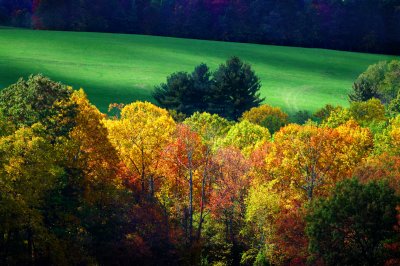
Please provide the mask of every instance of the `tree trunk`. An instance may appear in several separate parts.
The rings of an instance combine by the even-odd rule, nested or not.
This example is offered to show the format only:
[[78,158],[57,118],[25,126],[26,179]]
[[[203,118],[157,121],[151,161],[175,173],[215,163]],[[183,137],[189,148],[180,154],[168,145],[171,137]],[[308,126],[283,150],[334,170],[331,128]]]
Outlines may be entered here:
[[7,258],[8,254],[9,244],[11,238],[10,234],[12,234],[13,233],[9,231],[3,235],[3,242],[1,248],[2,248],[2,252],[1,265],[6,265]]
[[189,184],[190,188],[189,197],[189,242],[191,245],[192,241],[192,237],[193,219],[193,180],[192,161],[192,157],[190,153],[188,157],[189,161]]
[[144,155],[144,151],[142,147],[141,152],[141,163],[142,167],[141,172],[141,179],[142,193],[144,194],[148,194],[146,193],[145,178],[145,172]]
[[207,180],[208,156],[208,152],[207,150],[206,159],[206,163],[204,167],[202,183],[201,199],[200,212],[200,218],[197,233],[197,239],[198,241],[201,237],[201,235],[202,225],[204,220],[203,213],[204,215],[205,199],[205,189]]
[[34,265],[35,263],[34,248],[33,237],[33,233],[31,227],[29,227],[27,231],[28,235],[28,253],[30,260],[30,265]]
[[153,199],[154,197],[154,179],[153,175],[150,175],[149,185],[150,195],[150,199]]

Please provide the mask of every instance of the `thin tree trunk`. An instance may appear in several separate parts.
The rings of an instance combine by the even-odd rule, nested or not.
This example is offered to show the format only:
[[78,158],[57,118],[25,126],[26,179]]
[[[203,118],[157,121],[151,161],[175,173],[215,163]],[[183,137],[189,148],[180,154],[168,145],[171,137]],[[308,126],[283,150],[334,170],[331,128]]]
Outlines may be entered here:
[[27,231],[28,235],[28,250],[30,261],[30,265],[34,265],[35,263],[34,248],[33,237],[33,233],[31,227],[29,227]]
[[150,175],[150,181],[149,179],[150,183],[149,182],[150,189],[149,187],[150,191],[150,198],[153,199],[154,197],[154,179],[153,175]]
[[192,156],[190,153],[188,157],[189,161],[189,184],[190,188],[189,197],[189,242],[191,245],[192,241],[192,237],[193,219],[193,180],[192,161]]
[[200,218],[197,233],[197,239],[198,241],[201,237],[201,235],[202,225],[204,220],[203,213],[204,215],[205,197],[205,190],[207,178],[208,158],[208,152],[207,150],[206,157],[206,163],[204,167],[202,183],[201,199],[200,212]]
[[2,248],[3,250],[3,252],[1,260],[1,265],[6,265],[7,258],[8,254],[9,244],[11,236],[10,237],[11,232],[9,230],[3,237],[4,241],[3,242],[4,244]]
[[145,184],[145,172],[144,155],[144,151],[142,147],[141,152],[141,165],[142,163],[141,179],[142,193],[145,194],[146,194],[145,189],[146,191]]

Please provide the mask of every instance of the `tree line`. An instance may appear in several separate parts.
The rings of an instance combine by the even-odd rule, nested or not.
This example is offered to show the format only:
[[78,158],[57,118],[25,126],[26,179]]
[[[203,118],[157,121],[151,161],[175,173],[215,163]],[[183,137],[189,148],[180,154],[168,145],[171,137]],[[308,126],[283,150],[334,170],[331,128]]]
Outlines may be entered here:
[[132,33],[228,41],[325,48],[344,50],[399,54],[400,38],[400,0],[375,0],[357,1],[327,0],[292,0],[288,1],[268,0],[196,0],[192,1],[180,0],[102,0],[94,2],[87,0],[1,0],[0,5],[0,23],[8,25],[27,27],[38,29]]
[[[239,265],[399,265],[400,247],[400,128],[398,62],[392,61],[372,66],[356,80],[349,108],[327,105],[313,115],[315,121],[309,120],[302,124],[289,123],[287,114],[278,108],[257,104],[233,120],[214,113],[190,111],[186,117],[147,102],[135,102],[127,105],[111,104],[109,108],[118,110],[107,116],[90,103],[82,89],[76,90],[38,74],[19,81],[0,92],[0,264],[6,265]],[[366,76],[369,84],[382,84],[373,89],[360,90],[356,84]],[[384,99],[367,96],[373,90]],[[398,93],[388,101],[391,91],[388,86]],[[383,78],[374,70],[383,68]]]

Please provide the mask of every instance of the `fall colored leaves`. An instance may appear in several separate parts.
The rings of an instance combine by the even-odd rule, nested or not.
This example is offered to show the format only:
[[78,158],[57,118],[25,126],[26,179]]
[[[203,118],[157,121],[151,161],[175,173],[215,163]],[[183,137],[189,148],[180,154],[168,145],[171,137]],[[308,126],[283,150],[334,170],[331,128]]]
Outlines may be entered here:
[[[328,124],[318,125],[312,122],[302,125],[290,124],[279,129],[271,138],[268,128],[249,122],[245,117],[258,121],[256,117],[261,116],[254,110],[245,114],[243,120],[237,123],[230,122],[218,116],[205,113],[196,113],[180,124],[173,121],[168,112],[149,103],[136,102],[122,108],[120,118],[108,119],[104,120],[111,141],[130,174],[129,182],[135,185],[147,198],[160,202],[170,222],[183,229],[185,242],[190,245],[201,240],[207,223],[218,224],[225,227],[223,235],[227,242],[234,246],[243,241],[243,234],[251,232],[254,241],[261,241],[265,250],[265,254],[269,261],[278,264],[296,256],[307,257],[307,239],[304,233],[304,205],[316,198],[327,196],[338,181],[351,178],[356,170],[371,155],[374,145],[374,136],[368,128],[363,128],[354,120],[350,118],[333,127]],[[397,126],[387,128],[386,139],[395,145]],[[276,109],[271,110],[278,115],[273,125],[285,125],[287,118]]]
[[[355,198],[346,199],[351,187],[360,187],[360,193],[354,192],[354,197],[363,197],[365,203],[358,206],[396,206],[395,197],[381,195],[392,190],[399,194],[400,174],[400,116],[389,119],[382,113],[383,107],[374,100],[352,106],[348,109],[328,107],[320,112],[322,121],[318,123],[309,121],[303,125],[288,124],[286,115],[277,108],[263,106],[247,111],[238,122],[229,121],[217,115],[197,112],[182,122],[175,122],[169,112],[147,102],[136,102],[126,105],[112,105],[119,109],[115,117],[107,117],[89,102],[83,90],[75,91],[40,76],[36,76],[0,93],[0,201],[0,246],[0,256],[3,261],[29,263],[47,260],[55,264],[77,264],[92,260],[100,264],[110,264],[117,252],[120,264],[155,264],[164,262],[180,264],[198,264],[202,262],[233,264],[301,264],[314,255],[320,244],[319,232],[326,232],[320,227],[331,223],[307,217],[322,217],[328,207],[341,208],[333,194],[342,202],[350,205]],[[385,249],[399,252],[399,240],[385,239]],[[391,189],[382,185],[363,186],[365,182],[386,180]],[[392,230],[391,226],[381,229],[389,235],[398,235],[398,225]],[[393,207],[388,213],[387,222],[397,219],[392,214],[397,211]],[[339,225],[348,225],[332,215],[332,221]],[[338,228],[346,239],[351,238],[346,229]],[[320,210],[309,216],[313,206]],[[350,250],[344,242],[344,252]],[[46,94],[52,95],[51,99],[45,99]],[[325,202],[320,207],[315,202]],[[381,198],[382,205],[375,204]],[[370,213],[368,209],[359,213]]]

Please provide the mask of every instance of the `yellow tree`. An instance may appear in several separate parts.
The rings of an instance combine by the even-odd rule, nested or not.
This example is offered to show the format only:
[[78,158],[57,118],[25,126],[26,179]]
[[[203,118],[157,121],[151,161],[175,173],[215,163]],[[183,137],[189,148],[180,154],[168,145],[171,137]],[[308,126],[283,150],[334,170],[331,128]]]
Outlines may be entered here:
[[369,100],[364,102],[352,102],[350,106],[349,110],[353,117],[359,124],[367,126],[369,124],[373,122],[375,122],[386,121],[385,112],[385,107],[381,102],[380,100],[373,98]]
[[277,264],[281,261],[276,245],[272,240],[276,233],[276,228],[275,223],[280,212],[281,212],[283,199],[281,193],[278,193],[274,186],[275,180],[268,182],[259,183],[254,179],[249,189],[248,195],[245,202],[246,204],[246,212],[245,217],[247,226],[246,227],[248,234],[252,236],[251,248],[246,253],[245,257],[249,260],[255,260],[258,254],[263,254],[272,263]]
[[[65,263],[65,258],[62,253],[56,253],[60,244],[45,224],[44,212],[47,194],[55,187],[64,170],[57,163],[57,159],[52,145],[45,134],[46,130],[41,124],[35,124],[30,127],[24,127],[19,129],[11,135],[0,138],[0,235],[0,254],[3,262],[10,261],[17,264],[35,264],[35,260],[43,254],[44,258],[50,252],[57,255],[51,263],[61,264]],[[18,253],[18,257],[11,257]]]
[[261,145],[271,138],[271,136],[268,129],[258,125],[252,123],[246,120],[244,120],[239,123],[237,123],[231,127],[227,134],[225,138],[221,140],[223,146],[228,147],[226,146],[231,146],[239,149],[247,156],[257,147]]
[[70,135],[72,142],[69,148],[70,156],[76,167],[77,167],[83,170],[87,184],[99,182],[115,182],[119,161],[118,155],[108,138],[108,132],[103,122],[105,115],[100,112],[94,105],[90,104],[84,91],[82,89],[74,92],[71,98],[72,102],[76,104],[77,108],[77,114],[75,120],[76,126],[71,130]]
[[348,109],[344,109],[340,107],[337,107],[331,110],[329,116],[325,117],[322,124],[326,126],[334,128],[346,123],[348,121],[352,119],[361,125],[365,127],[370,126],[374,126],[374,124],[384,123],[387,120],[385,116],[385,106],[377,99],[374,98],[364,102],[352,102]]
[[376,135],[375,138],[375,149],[376,153],[387,153],[393,155],[400,155],[400,115],[398,115],[398,116],[392,119],[391,120],[388,127],[381,133]]
[[302,209],[298,207],[303,201],[303,192],[298,190],[288,188],[284,189],[279,183],[281,180],[272,176],[270,171],[267,167],[268,160],[266,160],[266,156],[271,153],[275,142],[268,142],[254,151],[250,156],[251,164],[251,169],[250,173],[252,178],[248,196],[246,199],[246,226],[244,232],[250,235],[250,247],[244,255],[243,259],[250,261],[256,260],[256,263],[262,263],[262,259],[267,259],[271,264],[278,265],[284,264],[287,259],[300,258],[304,258],[307,247],[305,243],[305,237],[302,231],[303,222],[301,217]]
[[351,172],[360,160],[367,156],[373,145],[371,133],[368,129],[361,128],[355,121],[351,120],[335,129],[329,128],[321,128],[311,124],[303,126],[295,125],[290,125],[284,128],[275,135],[274,142],[267,156],[267,169],[269,169],[269,175],[279,180],[278,184],[282,186],[282,190],[286,190],[290,188],[303,192],[306,197],[310,200],[316,195],[326,195],[330,188],[339,180],[351,176]]
[[[58,153],[62,159],[61,163],[65,168],[68,175],[67,183],[59,187],[48,201],[49,210],[54,217],[61,217],[48,221],[56,231],[73,232],[78,231],[82,239],[85,231],[86,242],[90,238],[90,244],[96,247],[96,252],[101,255],[105,249],[112,254],[114,248],[122,243],[121,238],[125,234],[120,229],[123,225],[128,223],[130,218],[125,214],[128,210],[130,198],[126,197],[119,175],[120,161],[117,151],[108,138],[108,132],[103,120],[104,116],[95,106],[91,105],[82,89],[73,93],[70,100],[76,107],[76,114],[73,127],[69,133],[69,136],[59,141],[56,146]],[[64,190],[74,191],[73,196],[57,192]],[[98,256],[100,261],[106,257]]]
[[142,192],[152,197],[154,195],[155,183],[155,175],[162,152],[174,132],[176,126],[174,121],[167,111],[148,102],[136,102],[125,106],[121,111],[120,119],[111,119],[105,121],[109,133],[109,137],[112,143],[116,148],[122,160],[134,175],[139,179]]
[[271,133],[278,131],[282,127],[288,123],[288,115],[282,111],[279,107],[274,107],[267,105],[262,105],[258,107],[254,107],[248,111],[244,112],[242,115],[241,120],[247,120],[255,124],[268,128]]

